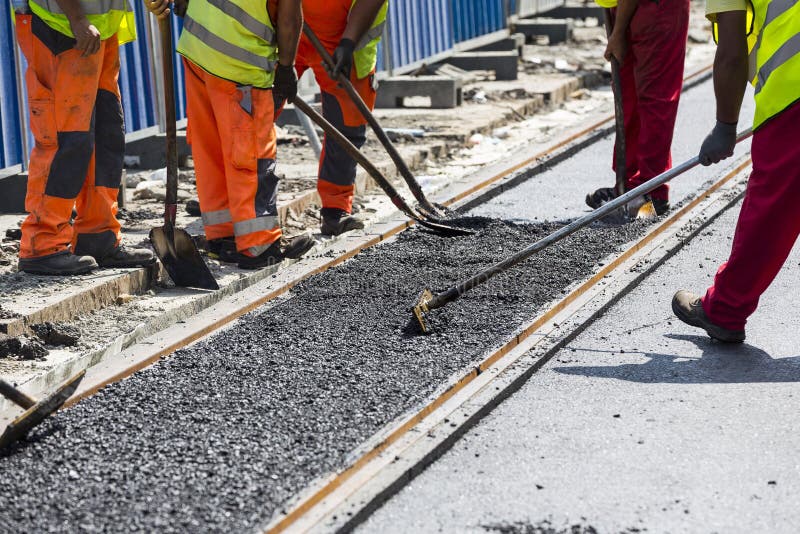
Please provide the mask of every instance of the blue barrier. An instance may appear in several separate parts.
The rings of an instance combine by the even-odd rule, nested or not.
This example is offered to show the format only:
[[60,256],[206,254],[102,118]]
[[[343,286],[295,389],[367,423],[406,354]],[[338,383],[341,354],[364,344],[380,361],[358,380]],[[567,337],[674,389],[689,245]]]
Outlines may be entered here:
[[14,46],[12,30],[12,18],[7,16],[0,16],[0,130],[3,134],[0,138],[0,169],[21,163],[20,154],[22,150],[15,70]]
[[[506,28],[508,15],[516,13],[527,0],[392,0],[389,7],[388,38],[382,45],[378,63],[378,70],[390,70],[412,65],[449,52],[458,44]],[[161,99],[154,94],[155,78],[160,80],[160,74],[156,73],[152,53],[148,15],[141,0],[131,0],[136,15],[138,39],[120,49],[121,72],[119,81],[126,120],[126,131],[133,132],[157,125],[161,114],[157,106]],[[22,149],[20,120],[15,79],[14,44],[11,35],[11,17],[0,16],[0,158],[0,169],[20,163]],[[179,118],[185,118],[184,72],[180,60],[176,55],[175,72],[177,114]],[[175,45],[182,25],[180,19],[173,19]],[[384,45],[388,47],[389,55],[383,52]]]

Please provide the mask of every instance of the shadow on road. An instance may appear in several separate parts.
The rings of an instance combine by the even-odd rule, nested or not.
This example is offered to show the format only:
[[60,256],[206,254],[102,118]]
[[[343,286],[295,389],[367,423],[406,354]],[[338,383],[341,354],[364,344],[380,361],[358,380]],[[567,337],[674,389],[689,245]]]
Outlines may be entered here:
[[780,358],[773,358],[766,352],[749,344],[729,345],[713,342],[707,337],[688,335],[665,335],[670,339],[692,342],[703,351],[699,358],[657,353],[643,353],[649,361],[639,364],[624,364],[613,366],[571,366],[554,368],[555,372],[566,374],[608,378],[645,383],[683,383],[687,384],[738,383],[800,382],[800,356]]

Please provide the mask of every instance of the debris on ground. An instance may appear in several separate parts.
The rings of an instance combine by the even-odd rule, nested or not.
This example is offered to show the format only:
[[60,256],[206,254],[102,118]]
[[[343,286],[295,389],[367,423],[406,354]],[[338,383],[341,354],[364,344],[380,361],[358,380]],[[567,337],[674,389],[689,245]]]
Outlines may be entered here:
[[31,329],[39,338],[43,342],[48,345],[57,346],[75,346],[80,338],[80,333],[78,329],[71,325],[60,323],[46,322],[39,324],[31,325]]
[[0,358],[10,358],[22,360],[41,360],[45,358],[49,352],[41,342],[37,340],[23,335],[14,337],[0,333]]

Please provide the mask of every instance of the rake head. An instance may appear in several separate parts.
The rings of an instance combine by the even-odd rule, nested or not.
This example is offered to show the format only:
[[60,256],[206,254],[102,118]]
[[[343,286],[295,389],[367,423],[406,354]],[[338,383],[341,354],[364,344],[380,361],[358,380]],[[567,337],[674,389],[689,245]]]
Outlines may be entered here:
[[412,312],[423,333],[429,333],[429,327],[426,320],[426,314],[430,311],[428,304],[433,300],[434,296],[432,292],[429,288],[425,288],[419,294],[412,308]]
[[85,369],[72,377],[52,393],[29,408],[9,425],[0,437],[0,450],[13,443],[25,437],[30,430],[42,422],[50,415],[59,409],[75,391],[85,375]]

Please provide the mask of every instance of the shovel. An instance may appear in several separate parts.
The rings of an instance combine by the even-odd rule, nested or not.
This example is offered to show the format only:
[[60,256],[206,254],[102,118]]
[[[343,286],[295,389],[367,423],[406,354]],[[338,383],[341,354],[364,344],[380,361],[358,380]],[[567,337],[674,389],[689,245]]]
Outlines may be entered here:
[[[420,293],[412,308],[412,312],[423,333],[429,332],[429,328],[426,319],[426,314],[435,309],[440,308],[456,300],[466,292],[486,282],[491,278],[513,267],[540,251],[613,212],[620,209],[632,200],[637,199],[698,165],[699,157],[695,157],[657,176],[607,203],[593,211],[575,220],[506,259],[478,273],[466,280],[439,293],[435,293],[427,288]],[[752,136],[752,129],[748,129],[738,135],[736,142],[738,143]]]
[[0,451],[11,444],[24,438],[28,432],[61,407],[64,403],[75,391],[85,375],[84,369],[63,384],[48,396],[39,401],[18,390],[4,380],[0,379],[0,394],[24,409],[24,413],[19,416],[8,426],[0,437]]
[[[360,95],[353,86],[351,81],[341,72],[336,80],[345,91],[369,125],[391,158],[399,172],[406,182],[413,195],[419,204],[420,209],[425,215],[440,218],[445,216],[442,210],[427,199],[419,183],[373,114]],[[332,71],[335,66],[334,60],[312,29],[305,22],[302,30],[321,57],[329,70]]]
[[176,118],[174,92],[173,70],[172,27],[169,19],[160,19],[159,23],[165,93],[166,145],[167,178],[165,203],[164,226],[151,229],[149,236],[158,257],[176,286],[217,290],[219,286],[200,254],[191,236],[184,230],[176,228],[178,175]]
[[329,122],[300,97],[296,95],[292,101],[298,109],[306,115],[357,162],[364,168],[389,197],[395,206],[407,216],[421,225],[440,234],[447,236],[460,236],[475,234],[472,230],[451,226],[431,217],[425,217],[415,212],[405,201],[387,178],[369,160],[366,156]]

